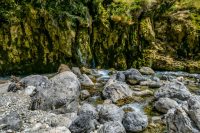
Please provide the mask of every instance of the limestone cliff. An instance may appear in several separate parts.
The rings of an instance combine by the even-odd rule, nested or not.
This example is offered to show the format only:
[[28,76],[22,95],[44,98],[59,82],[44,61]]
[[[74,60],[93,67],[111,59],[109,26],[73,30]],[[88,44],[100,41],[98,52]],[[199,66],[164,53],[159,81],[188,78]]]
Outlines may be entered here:
[[143,65],[152,67],[158,70],[182,70],[194,72],[200,72],[200,2],[196,0],[81,0],[27,0],[1,0],[0,5],[0,75],[8,73],[53,72],[57,68],[60,63],[66,63],[76,65],[82,65],[90,67],[95,67],[99,66],[103,68],[113,68],[124,69],[132,67],[139,67]]

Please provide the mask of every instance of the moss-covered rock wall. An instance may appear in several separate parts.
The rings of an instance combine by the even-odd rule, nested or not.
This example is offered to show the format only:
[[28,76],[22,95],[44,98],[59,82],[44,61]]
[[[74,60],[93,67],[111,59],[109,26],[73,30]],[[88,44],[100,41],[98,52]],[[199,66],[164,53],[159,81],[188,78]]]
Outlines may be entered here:
[[55,71],[60,63],[67,63],[73,65],[83,65],[89,67],[115,68],[122,69],[133,67],[139,67],[143,65],[152,67],[159,70],[183,70],[195,72],[200,72],[200,2],[195,0],[104,0],[60,0],[56,1],[52,0],[2,0],[0,3],[0,75],[12,73],[30,73],[37,72],[42,73]]

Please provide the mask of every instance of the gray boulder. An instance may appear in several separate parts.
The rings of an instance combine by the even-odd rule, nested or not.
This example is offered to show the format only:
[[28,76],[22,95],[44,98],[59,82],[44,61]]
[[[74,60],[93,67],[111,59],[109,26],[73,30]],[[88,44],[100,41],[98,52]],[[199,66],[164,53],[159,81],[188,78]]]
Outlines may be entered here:
[[168,83],[161,87],[155,92],[154,96],[157,98],[166,97],[171,98],[175,98],[181,100],[187,100],[191,95],[191,94],[184,84],[180,82],[176,81],[175,81]]
[[154,70],[152,68],[148,67],[141,67],[139,71],[141,71],[139,72],[145,75],[151,75],[155,74]]
[[47,111],[53,110],[56,113],[68,113],[73,112],[78,110],[78,101],[80,93],[80,84],[78,79],[76,75],[73,73],[69,71],[65,71],[65,72],[59,74],[55,76],[51,79],[51,87],[40,90],[32,97],[32,106],[31,108],[32,110],[39,109]]
[[188,101],[188,113],[190,117],[195,123],[195,124],[198,128],[200,131],[200,96],[192,96]]
[[110,79],[105,86],[103,92],[102,92],[104,97],[107,99],[111,99],[114,103],[115,102],[120,99],[126,98],[127,97],[131,97],[132,95],[132,91],[126,83],[119,81],[111,79]]
[[89,114],[95,118],[96,119],[98,119],[98,113],[96,109],[93,105],[86,103],[84,103],[79,110],[78,115]]
[[187,112],[184,107],[179,106],[179,107],[174,108],[168,111],[167,115],[166,115],[167,131],[169,133],[199,133],[200,131],[195,127],[193,122],[188,116]]
[[137,84],[141,81],[145,81],[146,79],[146,78],[142,76],[142,74],[136,69],[132,68],[130,69],[129,69],[124,72],[127,82],[133,85]]
[[126,133],[125,129],[121,123],[122,122],[116,121],[110,121],[112,122],[107,122],[96,132],[99,133]]
[[98,124],[97,120],[93,118],[94,117],[89,114],[83,114],[79,116],[78,116],[76,120],[73,121],[69,128],[69,130],[73,133],[90,133],[90,132],[95,130],[97,128]]
[[144,130],[148,125],[148,117],[142,113],[138,112],[129,112],[125,113],[122,123],[126,130],[126,131],[131,132],[140,132]]
[[99,119],[100,123],[105,123],[111,121],[119,121],[121,122],[123,118],[124,114],[124,111],[120,108],[117,106],[113,104],[101,104],[103,105],[99,105],[97,106],[97,110],[99,113]]
[[167,111],[169,110],[176,107],[177,105],[178,107],[178,103],[176,101],[169,98],[160,98],[159,100],[155,102],[155,105],[154,105],[156,109],[160,112],[165,113],[169,112]]

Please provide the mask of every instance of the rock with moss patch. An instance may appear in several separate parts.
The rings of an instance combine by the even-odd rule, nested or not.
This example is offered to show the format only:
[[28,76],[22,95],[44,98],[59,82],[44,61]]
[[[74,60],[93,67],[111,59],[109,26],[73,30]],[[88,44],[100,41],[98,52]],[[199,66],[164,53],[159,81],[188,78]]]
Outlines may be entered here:
[[148,75],[154,75],[155,73],[153,69],[149,67],[141,67],[139,70],[141,74]]
[[111,79],[110,79],[105,86],[103,92],[102,92],[104,97],[108,99],[110,99],[114,102],[115,102],[120,99],[123,99],[127,97],[131,97],[132,95],[132,91],[126,83],[119,81]]

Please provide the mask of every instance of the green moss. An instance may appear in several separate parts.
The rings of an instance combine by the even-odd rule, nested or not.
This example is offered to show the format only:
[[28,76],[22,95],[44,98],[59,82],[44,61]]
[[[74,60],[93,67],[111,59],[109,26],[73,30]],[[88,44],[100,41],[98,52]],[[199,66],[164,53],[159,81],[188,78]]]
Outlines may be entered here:
[[144,100],[140,97],[133,96],[135,97],[127,97],[123,99],[119,99],[116,103],[117,106],[123,106],[123,105],[135,102],[140,102]]

